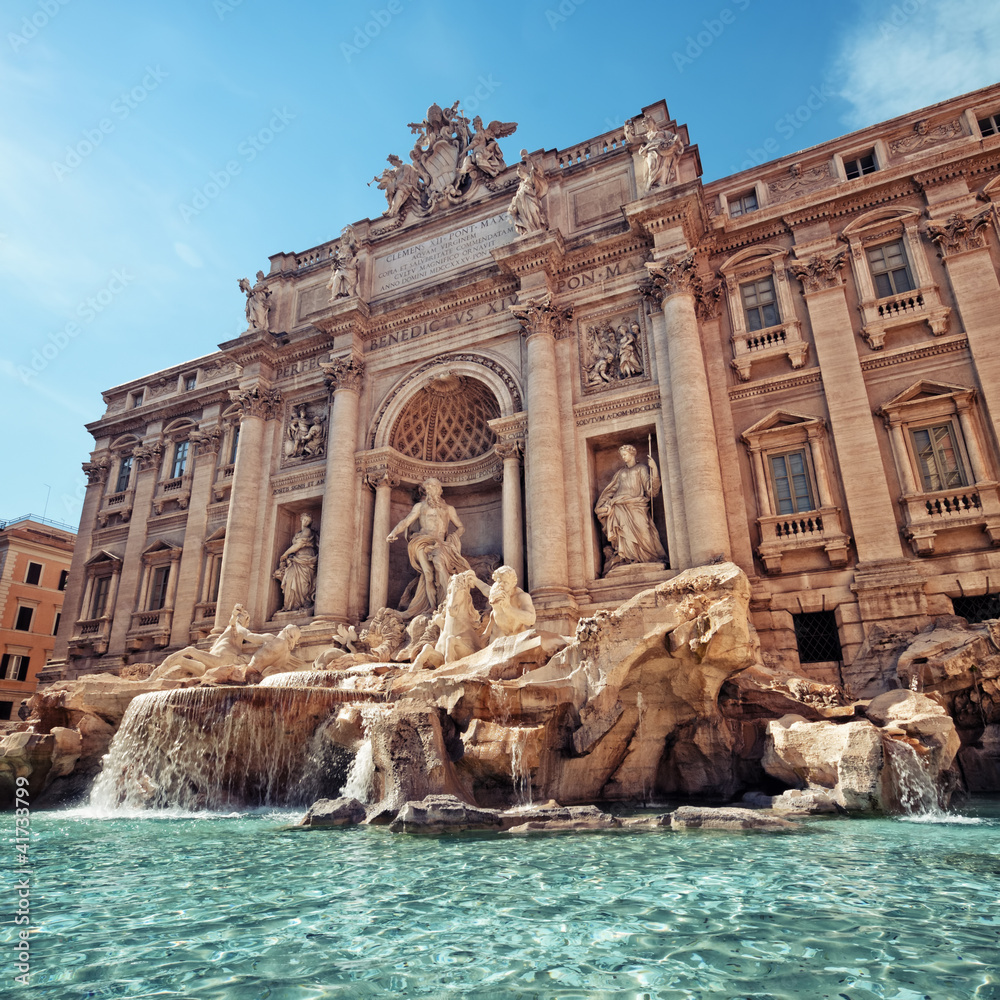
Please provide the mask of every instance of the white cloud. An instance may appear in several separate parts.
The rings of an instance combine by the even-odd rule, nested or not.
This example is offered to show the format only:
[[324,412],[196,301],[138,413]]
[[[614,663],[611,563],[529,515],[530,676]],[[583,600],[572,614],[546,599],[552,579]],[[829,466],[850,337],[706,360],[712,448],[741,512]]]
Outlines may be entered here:
[[891,4],[866,5],[867,17],[843,42],[838,61],[839,76],[844,80],[840,94],[853,106],[846,119],[850,128],[861,128],[996,82],[1000,77],[1000,5],[974,0],[897,0]]

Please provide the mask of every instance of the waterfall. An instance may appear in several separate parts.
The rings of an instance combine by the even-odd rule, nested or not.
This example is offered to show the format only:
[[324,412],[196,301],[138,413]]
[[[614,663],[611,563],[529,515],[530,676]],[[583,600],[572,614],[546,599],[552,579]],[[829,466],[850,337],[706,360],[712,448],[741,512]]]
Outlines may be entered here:
[[346,782],[340,791],[341,797],[354,798],[366,805],[375,801],[375,769],[371,739],[366,737],[356,755],[350,769]]
[[883,740],[886,757],[886,763],[892,784],[892,789],[901,813],[911,817],[927,819],[939,819],[946,815],[940,807],[938,792],[933,779],[916,750],[909,743],[896,739],[888,738]]
[[325,688],[253,687],[200,687],[143,694],[133,699],[111,744],[91,794],[91,804],[100,810],[176,808],[197,810],[241,808],[268,805],[300,805],[336,790],[322,750],[323,732],[338,705],[350,699],[345,692]]
[[532,786],[531,773],[526,758],[530,734],[529,730],[516,727],[512,729],[511,752],[511,773],[514,790],[517,797],[517,804],[521,806],[530,806],[532,802]]
[[[636,693],[637,721],[635,735],[637,751],[641,755],[643,746],[643,733],[646,709],[641,690]],[[645,806],[648,800],[646,781],[646,768],[641,768],[641,781],[642,803]]]

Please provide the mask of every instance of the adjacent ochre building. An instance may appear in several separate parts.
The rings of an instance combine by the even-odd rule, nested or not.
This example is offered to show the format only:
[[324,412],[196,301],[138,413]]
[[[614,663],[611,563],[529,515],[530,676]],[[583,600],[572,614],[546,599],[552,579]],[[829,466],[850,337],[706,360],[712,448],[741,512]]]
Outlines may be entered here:
[[[105,392],[106,414],[89,426],[96,443],[52,677],[148,661],[219,631],[236,601],[248,606],[256,630],[306,624],[306,645],[329,638],[331,628],[406,602],[413,577],[405,541],[385,541],[433,475],[465,525],[461,550],[483,577],[502,560],[515,568],[547,627],[570,631],[579,617],[610,607],[683,568],[728,557],[752,577],[754,621],[767,657],[828,675],[853,659],[874,623],[912,629],[936,614],[1000,614],[1000,281],[1000,85],[965,95],[727,178],[703,183],[698,149],[660,101],[620,128],[564,150],[539,152],[507,167],[497,144],[514,126],[466,119],[457,108],[429,108],[408,161],[394,156],[381,178],[387,215],[348,226],[338,239],[303,252],[277,254],[246,293],[248,330],[213,353]],[[623,443],[655,459],[662,485],[649,510],[667,559],[622,565],[593,508],[618,468]],[[286,612],[275,570],[306,512],[318,537],[312,606]]]
[[40,672],[53,653],[74,548],[75,534],[68,527],[46,519],[28,515],[0,522],[0,721],[16,718],[20,702],[34,693]]

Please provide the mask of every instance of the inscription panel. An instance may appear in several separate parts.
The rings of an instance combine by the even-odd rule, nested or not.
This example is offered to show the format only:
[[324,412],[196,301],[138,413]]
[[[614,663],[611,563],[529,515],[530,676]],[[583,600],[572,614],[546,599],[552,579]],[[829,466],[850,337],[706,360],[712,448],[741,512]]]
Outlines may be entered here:
[[374,263],[373,296],[382,295],[445,272],[475,264],[489,259],[491,250],[510,242],[517,234],[506,212],[377,258]]

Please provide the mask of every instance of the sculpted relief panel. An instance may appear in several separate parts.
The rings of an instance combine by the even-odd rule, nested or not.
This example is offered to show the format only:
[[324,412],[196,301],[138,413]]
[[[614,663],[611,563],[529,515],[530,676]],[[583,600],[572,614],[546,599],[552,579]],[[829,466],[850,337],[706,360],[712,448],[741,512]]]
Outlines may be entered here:
[[283,438],[283,465],[288,465],[323,457],[326,453],[327,415],[327,407],[325,402],[293,403],[289,408]]
[[600,317],[593,317],[580,321],[580,336],[581,376],[585,392],[597,391],[618,385],[623,382],[649,376],[647,347],[637,312]]

